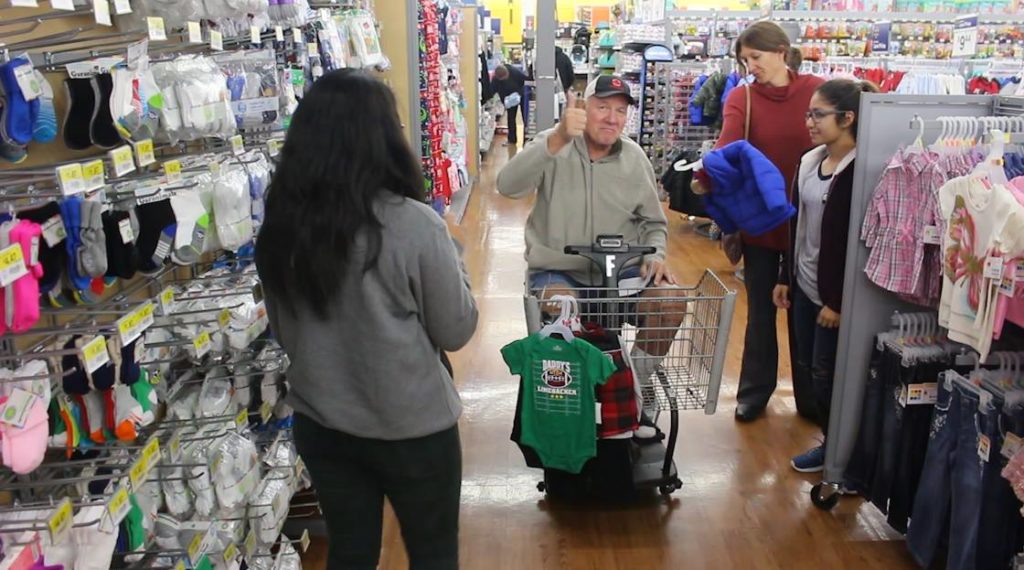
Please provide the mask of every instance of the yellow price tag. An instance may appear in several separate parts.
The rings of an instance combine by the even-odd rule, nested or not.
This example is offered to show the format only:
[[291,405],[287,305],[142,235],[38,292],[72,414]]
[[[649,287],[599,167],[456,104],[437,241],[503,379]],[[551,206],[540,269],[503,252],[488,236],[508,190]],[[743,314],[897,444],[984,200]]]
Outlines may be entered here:
[[133,491],[138,492],[140,491],[141,487],[145,482],[149,473],[148,465],[144,456],[141,457],[133,463],[129,470],[129,479]]
[[89,374],[93,373],[101,367],[109,362],[110,358],[106,344],[105,337],[101,335],[96,337],[87,343],[82,348],[82,354],[86,369]]
[[0,286],[6,287],[29,273],[25,264],[24,255],[20,244],[15,243],[1,250],[0,251]]
[[258,545],[255,530],[250,529],[248,533],[245,538],[244,543],[245,554],[247,558],[251,558],[256,552]]
[[262,423],[266,424],[271,419],[273,411],[273,406],[268,402],[264,401],[260,407],[260,414]]
[[142,452],[142,455],[147,464],[147,468],[151,468],[159,462],[162,456],[159,438],[154,435],[147,443]]
[[214,30],[210,30],[210,45],[213,50],[221,51],[224,49],[223,44],[223,37],[221,32]]
[[196,338],[193,342],[197,358],[200,358],[204,356],[210,351],[212,342],[209,333],[203,330]]
[[238,429],[245,429],[249,424],[249,413],[247,408],[243,408],[235,418],[235,422]]
[[71,195],[80,193],[85,191],[85,187],[82,168],[81,164],[76,163],[62,166],[56,169],[59,184],[64,195]]
[[179,560],[177,564],[175,565],[174,570],[187,570],[187,566],[184,560]]
[[141,336],[143,332],[151,326],[154,321],[153,316],[155,311],[155,307],[152,302],[147,302],[124,317],[118,319],[117,324],[118,331],[123,345],[127,345]]
[[84,191],[91,191],[101,188],[105,183],[105,170],[103,160],[98,159],[82,164],[82,172],[84,180]]
[[139,167],[143,167],[155,162],[154,145],[152,139],[145,139],[135,143],[136,160]]
[[181,443],[182,435],[181,430],[177,430],[168,442],[168,449],[171,461],[174,462],[178,462],[181,457]]
[[256,26],[250,26],[250,40],[252,44],[262,44],[261,32],[260,28]]
[[203,43],[201,26],[199,22],[191,21],[187,22],[188,34],[188,42],[194,44],[199,44]]
[[132,148],[128,144],[109,151],[109,155],[113,163],[115,177],[120,177],[132,172],[136,169],[133,157]]
[[283,141],[277,139],[273,139],[267,142],[267,148],[268,152],[271,157],[275,157],[279,155],[281,150],[283,146]]
[[157,41],[166,41],[167,39],[166,31],[163,18],[161,17],[147,17],[148,36],[150,40]]
[[123,520],[130,510],[131,506],[129,498],[129,493],[126,487],[121,485],[108,502],[107,505],[107,510],[114,525],[118,525]]
[[285,40],[283,26],[275,26],[275,40],[279,42],[284,42]]
[[232,151],[233,154],[238,155],[244,153],[244,143],[241,135],[234,135],[229,139]]
[[231,315],[230,310],[225,308],[218,313],[218,322],[221,329],[226,329],[230,325],[231,319]]
[[225,549],[223,553],[223,558],[225,563],[230,564],[238,555],[238,547],[234,543],[230,543]]
[[180,160],[171,160],[163,163],[163,169],[167,183],[174,183],[179,182],[182,178],[182,168]]
[[188,556],[193,565],[194,566],[198,561],[201,551],[204,539],[204,535],[197,533],[189,544],[187,551]]
[[319,55],[318,43],[314,42],[310,42],[306,44],[309,55]]
[[73,520],[73,511],[72,504],[69,498],[64,498],[47,521],[47,524],[52,544],[56,545],[65,541],[72,530]]

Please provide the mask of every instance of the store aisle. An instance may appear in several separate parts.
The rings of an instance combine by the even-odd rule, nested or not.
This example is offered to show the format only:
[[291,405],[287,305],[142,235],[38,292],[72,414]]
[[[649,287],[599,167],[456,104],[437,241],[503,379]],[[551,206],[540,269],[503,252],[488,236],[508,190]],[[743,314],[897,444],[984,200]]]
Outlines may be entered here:
[[[593,508],[553,506],[535,489],[541,472],[526,468],[519,450],[509,440],[517,384],[500,359],[499,348],[526,334],[522,305],[523,259],[523,226],[530,203],[505,199],[496,193],[493,180],[508,156],[501,136],[484,165],[480,184],[472,197],[459,231],[467,247],[467,261],[481,313],[478,331],[470,345],[452,357],[465,408],[461,424],[464,453],[464,478],[461,525],[462,567],[466,569],[614,569],[618,568],[753,569],[825,569],[914,568],[900,536],[889,530],[882,515],[855,499],[844,500],[831,514],[813,508],[807,492],[817,478],[792,472],[788,460],[812,444],[815,430],[797,417],[788,381],[783,383],[764,419],[742,426],[732,420],[746,306],[741,294],[734,320],[722,398],[716,416],[685,412],[676,459],[684,485],[667,503],[659,498],[638,506]],[[670,257],[676,276],[691,284],[707,266],[722,275],[728,286],[743,290],[716,244],[694,233],[689,223],[670,213]],[[388,516],[380,568],[390,570],[408,568],[395,518]],[[315,542],[304,567],[321,569],[325,545]]]

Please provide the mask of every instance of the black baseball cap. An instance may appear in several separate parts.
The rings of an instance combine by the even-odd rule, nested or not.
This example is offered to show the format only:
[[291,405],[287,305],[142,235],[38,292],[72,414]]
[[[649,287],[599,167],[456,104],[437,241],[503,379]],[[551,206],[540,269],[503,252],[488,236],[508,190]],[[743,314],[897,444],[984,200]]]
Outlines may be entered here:
[[588,99],[593,96],[600,98],[605,98],[615,96],[625,96],[631,105],[635,104],[636,102],[631,93],[629,85],[626,81],[615,75],[602,75],[589,83],[584,93],[584,98]]

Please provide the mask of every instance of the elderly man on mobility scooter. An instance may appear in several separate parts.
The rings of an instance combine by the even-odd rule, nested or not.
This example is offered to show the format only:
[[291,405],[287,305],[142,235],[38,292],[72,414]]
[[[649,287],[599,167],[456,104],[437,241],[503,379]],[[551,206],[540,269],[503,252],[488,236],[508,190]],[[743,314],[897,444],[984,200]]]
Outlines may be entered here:
[[[565,246],[591,245],[599,235],[621,235],[627,244],[653,247],[656,251],[619,270],[619,280],[641,279],[645,286],[636,309],[639,330],[631,354],[637,385],[651,385],[650,378],[668,352],[685,313],[685,302],[643,302],[651,298],[679,296],[669,288],[677,283],[666,265],[667,220],[658,198],[653,167],[641,147],[623,134],[629,106],[635,104],[627,83],[617,76],[602,76],[589,83],[581,102],[571,93],[567,95],[567,109],[557,127],[542,132],[505,166],[497,176],[497,190],[506,197],[523,198],[537,191],[536,201],[527,222],[525,236],[530,290],[543,291],[544,300],[556,295],[578,295],[577,289],[602,286],[602,273],[587,257],[565,254]],[[637,433],[642,437],[655,435],[649,424]]]

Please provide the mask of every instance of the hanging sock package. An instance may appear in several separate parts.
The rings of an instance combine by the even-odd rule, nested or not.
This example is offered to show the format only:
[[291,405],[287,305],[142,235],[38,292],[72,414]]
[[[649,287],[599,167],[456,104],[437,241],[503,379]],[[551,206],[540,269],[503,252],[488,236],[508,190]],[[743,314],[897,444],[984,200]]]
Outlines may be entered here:
[[385,57],[382,50],[373,17],[370,13],[363,11],[358,11],[348,16],[348,25],[351,42],[360,61],[360,67],[380,66],[385,64]]
[[277,129],[281,128],[280,91],[276,60],[273,50],[235,52],[216,56],[215,60],[223,72],[230,94],[231,105],[235,118],[237,127],[241,129],[251,129],[260,128]]

